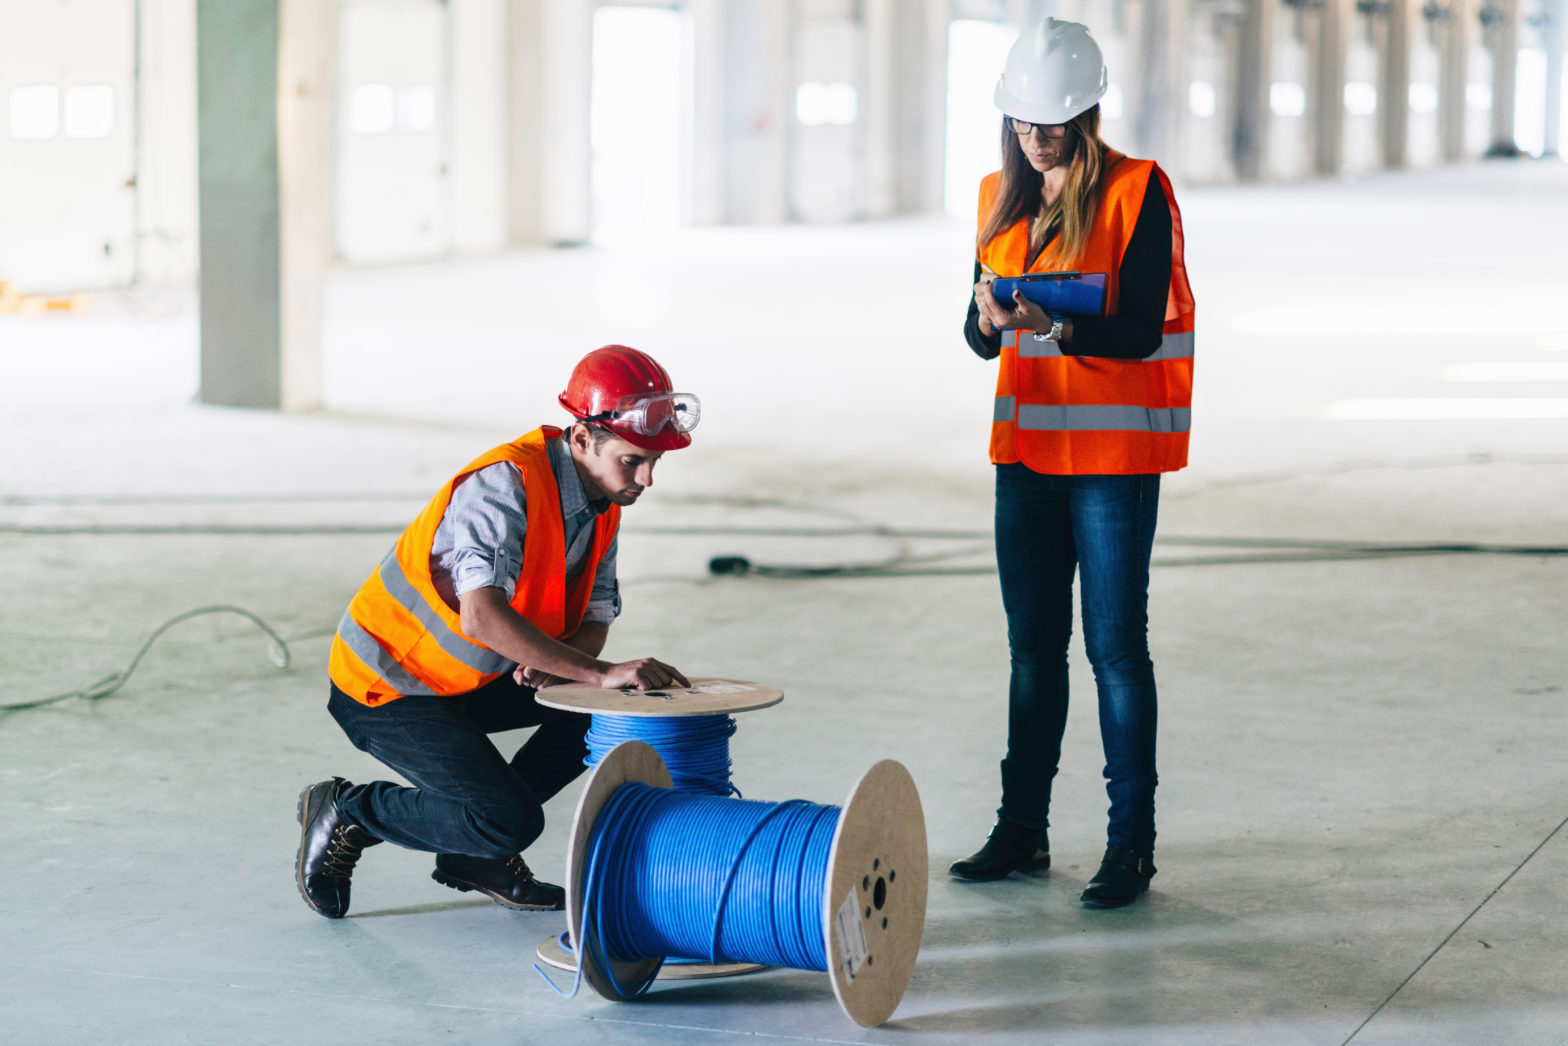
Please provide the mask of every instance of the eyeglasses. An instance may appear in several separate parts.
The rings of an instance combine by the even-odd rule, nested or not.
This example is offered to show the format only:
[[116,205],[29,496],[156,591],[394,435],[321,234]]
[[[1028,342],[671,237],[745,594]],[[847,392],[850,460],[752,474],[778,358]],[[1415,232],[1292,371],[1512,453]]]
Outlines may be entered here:
[[1036,123],[1009,117],[1009,121],[1013,132],[1021,137],[1027,137],[1037,128],[1045,138],[1058,139],[1066,136],[1069,126],[1065,124],[1054,124]]

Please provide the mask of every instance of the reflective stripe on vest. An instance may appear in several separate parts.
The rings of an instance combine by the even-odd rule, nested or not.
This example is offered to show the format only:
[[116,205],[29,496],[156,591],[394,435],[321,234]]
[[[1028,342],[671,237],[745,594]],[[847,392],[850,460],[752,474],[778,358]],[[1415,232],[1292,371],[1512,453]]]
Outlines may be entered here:
[[1018,429],[1034,431],[1109,431],[1171,433],[1184,433],[1190,431],[1191,411],[1188,407],[1152,408],[1130,405],[1077,405],[1015,404],[1015,397],[996,397],[994,420],[1000,422],[1015,421]]
[[[1003,332],[1003,346],[1016,348],[1019,358],[1036,358],[1069,356],[1073,354],[1061,352],[1060,343],[1033,332],[1018,330],[1007,330]],[[1119,359],[1124,363],[1155,362],[1166,360],[1192,358],[1195,354],[1195,332],[1163,333],[1160,344],[1150,356],[1133,359]]]
[[400,696],[434,696],[433,692],[400,667],[377,641],[352,618],[346,609],[338,626],[337,637],[369,668],[378,676],[394,687]]
[[394,599],[414,615],[447,654],[480,673],[496,675],[512,669],[514,662],[484,647],[474,643],[459,633],[454,632],[409,582],[396,558],[395,550],[385,557],[379,567],[380,577],[388,592]]

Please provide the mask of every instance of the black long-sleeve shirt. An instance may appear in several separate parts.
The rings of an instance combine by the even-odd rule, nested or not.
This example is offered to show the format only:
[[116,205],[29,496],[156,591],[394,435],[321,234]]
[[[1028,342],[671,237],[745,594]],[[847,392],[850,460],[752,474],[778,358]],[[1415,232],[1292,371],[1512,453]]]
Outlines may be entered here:
[[[1110,316],[1070,313],[1073,327],[1072,340],[1059,346],[1064,354],[1128,359],[1144,359],[1160,346],[1171,278],[1172,226],[1169,205],[1157,176],[1151,175],[1139,214],[1128,242],[1118,274],[1118,313]],[[972,350],[983,359],[996,359],[1001,351],[1001,332],[986,336],[980,332],[978,306],[971,296],[964,328],[965,339]],[[975,262],[973,282],[981,280],[981,265]]]

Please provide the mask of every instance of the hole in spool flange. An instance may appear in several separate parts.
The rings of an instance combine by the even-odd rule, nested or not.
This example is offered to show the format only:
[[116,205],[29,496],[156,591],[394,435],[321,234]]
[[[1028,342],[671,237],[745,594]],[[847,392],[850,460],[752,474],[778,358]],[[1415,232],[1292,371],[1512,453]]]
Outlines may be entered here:
[[887,889],[887,881],[879,876],[873,891],[873,904],[878,910],[882,909],[886,901]]

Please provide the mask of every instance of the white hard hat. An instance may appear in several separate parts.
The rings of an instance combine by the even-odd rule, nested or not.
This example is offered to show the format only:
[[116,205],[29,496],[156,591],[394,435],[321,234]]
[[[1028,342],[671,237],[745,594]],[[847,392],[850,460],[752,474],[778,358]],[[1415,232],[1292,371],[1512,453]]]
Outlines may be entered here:
[[994,94],[995,105],[1007,116],[1040,124],[1062,124],[1095,105],[1107,93],[1108,77],[1101,50],[1084,24],[1048,19],[1026,30],[1012,46]]

